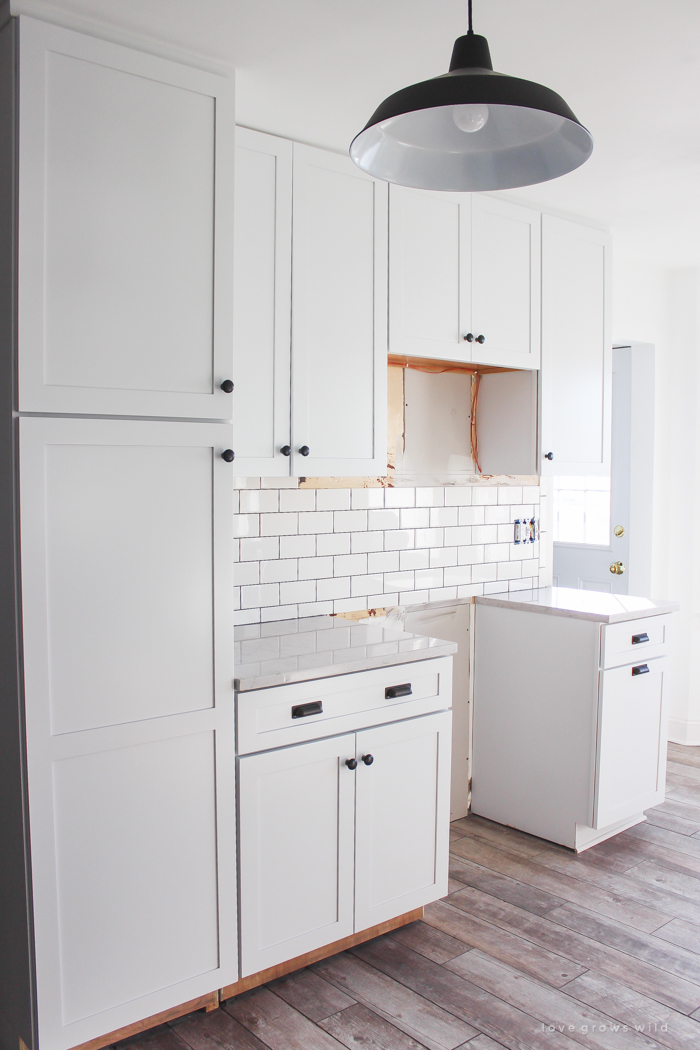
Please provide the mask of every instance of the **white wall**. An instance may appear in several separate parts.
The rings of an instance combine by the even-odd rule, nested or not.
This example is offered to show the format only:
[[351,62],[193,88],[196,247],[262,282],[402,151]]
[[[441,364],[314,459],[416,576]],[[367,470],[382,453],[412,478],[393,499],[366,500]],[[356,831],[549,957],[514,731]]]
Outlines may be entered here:
[[621,257],[614,261],[613,312],[613,337],[616,342],[635,340],[653,342],[656,347],[656,405],[655,472],[652,575],[652,596],[679,600],[682,610],[675,616],[673,678],[670,732],[671,738],[682,743],[700,745],[700,555],[694,534],[700,508],[700,425],[697,421],[700,389],[700,269],[671,270]]

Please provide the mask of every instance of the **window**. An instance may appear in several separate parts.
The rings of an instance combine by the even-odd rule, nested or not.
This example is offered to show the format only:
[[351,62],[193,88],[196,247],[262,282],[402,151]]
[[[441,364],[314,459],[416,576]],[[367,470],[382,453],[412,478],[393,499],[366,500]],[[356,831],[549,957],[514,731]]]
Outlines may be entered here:
[[558,476],[553,479],[553,529],[555,542],[608,546],[610,542],[610,477],[580,477]]

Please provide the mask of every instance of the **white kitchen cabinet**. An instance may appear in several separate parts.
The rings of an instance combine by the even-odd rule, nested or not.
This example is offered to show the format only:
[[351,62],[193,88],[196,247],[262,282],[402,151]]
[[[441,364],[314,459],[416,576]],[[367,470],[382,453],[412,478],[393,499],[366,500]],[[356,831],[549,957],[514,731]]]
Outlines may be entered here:
[[292,197],[292,142],[238,126],[236,132],[234,238],[234,445],[237,473],[241,476],[283,476],[290,474],[290,460],[280,450],[290,444],[290,347]]
[[435,193],[390,186],[390,354],[535,370],[540,365],[540,212],[484,195]]
[[219,386],[231,378],[232,308],[233,80],[22,16],[19,20],[19,241],[18,246],[19,410],[30,412],[231,419],[233,398]]
[[603,231],[544,214],[542,221],[542,360],[541,383],[541,472],[545,475],[607,475],[610,471],[612,364],[610,236]]
[[387,473],[387,285],[388,185],[363,174],[349,158],[295,143],[293,167],[292,342],[292,474],[296,476],[361,476]]
[[[668,705],[670,604],[626,597],[623,603],[611,594],[547,588],[532,603],[517,597],[476,600],[475,630],[472,811],[481,816],[581,851],[645,819],[643,811],[664,801]],[[630,616],[619,622],[605,622],[608,616]],[[506,646],[509,660],[501,659]]]
[[20,455],[22,616],[28,792],[31,821],[32,887],[39,1033],[43,1050],[64,1050],[215,990],[237,975],[234,753],[231,518],[232,512],[231,465],[220,456],[232,439],[229,424],[28,417],[19,422]]
[[[241,976],[246,977],[409,912],[447,894],[451,729],[451,657],[238,693],[237,699],[238,752],[268,747],[238,758]],[[364,727],[348,733],[353,724]]]

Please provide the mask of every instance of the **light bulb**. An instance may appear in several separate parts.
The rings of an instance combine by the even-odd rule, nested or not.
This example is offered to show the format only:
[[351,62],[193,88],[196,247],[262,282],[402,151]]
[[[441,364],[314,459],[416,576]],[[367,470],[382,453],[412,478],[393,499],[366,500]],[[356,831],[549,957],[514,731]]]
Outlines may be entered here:
[[472,133],[477,131],[484,127],[488,120],[489,114],[488,106],[481,104],[462,104],[453,106],[453,119],[456,126],[461,130],[468,133]]

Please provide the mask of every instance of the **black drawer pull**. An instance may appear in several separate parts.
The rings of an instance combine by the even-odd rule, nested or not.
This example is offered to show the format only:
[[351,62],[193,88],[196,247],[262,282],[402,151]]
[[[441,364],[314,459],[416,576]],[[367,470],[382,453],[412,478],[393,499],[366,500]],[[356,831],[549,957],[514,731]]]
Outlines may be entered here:
[[412,695],[412,690],[410,682],[399,685],[385,688],[385,699],[392,699]]
[[648,633],[644,632],[644,633],[633,635],[631,641],[632,645],[636,645],[649,642],[649,638]]
[[643,674],[649,673],[649,668],[647,664],[643,664],[632,668],[632,676],[635,676]]
[[291,714],[293,719],[319,714],[323,712],[322,701],[315,701],[297,705],[292,707]]

